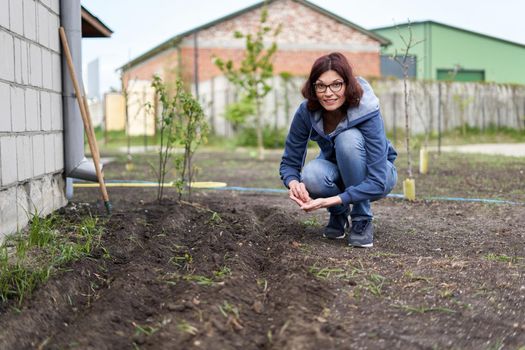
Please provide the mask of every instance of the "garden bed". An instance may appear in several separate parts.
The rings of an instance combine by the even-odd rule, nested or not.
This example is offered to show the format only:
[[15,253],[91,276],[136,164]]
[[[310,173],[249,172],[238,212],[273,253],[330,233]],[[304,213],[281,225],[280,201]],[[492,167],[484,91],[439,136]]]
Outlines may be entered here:
[[[101,247],[88,257],[74,263],[55,275],[20,306],[15,301],[4,304],[0,321],[0,349],[40,348],[45,349],[134,349],[239,349],[404,348],[519,349],[525,342],[525,219],[523,206],[422,200],[411,203],[396,199],[387,199],[374,203],[376,238],[372,249],[351,248],[343,241],[325,240],[321,235],[327,212],[303,213],[283,194],[206,190],[195,190],[191,203],[175,201],[175,190],[168,189],[166,201],[161,205],[155,201],[155,188],[109,188],[115,212],[106,222]],[[103,215],[103,209],[96,202],[98,189],[76,189],[76,198],[61,215]],[[220,175],[227,176],[228,184],[248,186],[247,178],[262,174],[262,168],[244,172],[215,172],[213,180],[224,180]],[[523,193],[514,193],[509,199],[520,199]],[[233,166],[226,161],[224,167]]]

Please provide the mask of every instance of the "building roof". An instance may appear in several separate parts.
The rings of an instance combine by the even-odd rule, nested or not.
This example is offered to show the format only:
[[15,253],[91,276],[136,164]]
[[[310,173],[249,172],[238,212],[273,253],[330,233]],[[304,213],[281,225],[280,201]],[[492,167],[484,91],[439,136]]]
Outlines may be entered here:
[[85,37],[92,38],[111,37],[113,31],[102,22],[99,18],[95,16],[90,12],[83,6],[81,6],[81,23],[82,37],[87,38]]
[[[175,47],[182,41],[184,37],[209,28],[220,23],[234,18],[243,14],[262,7],[266,3],[271,3],[277,0],[270,0],[260,2],[220,18],[177,35],[171,38],[148,51],[125,64],[118,69],[126,70],[141,63],[163,51],[169,48]],[[378,34],[363,28],[335,14],[312,3],[306,0],[292,0],[312,9],[313,10],[331,18],[340,23],[350,27],[378,41],[383,46],[391,44],[390,40]]]
[[390,26],[379,27],[370,30],[375,31],[386,29],[393,29],[397,27],[402,27],[406,26],[410,24],[412,26],[416,25],[429,24],[436,25],[450,29],[474,35],[485,38],[502,42],[508,44],[515,45],[520,47],[525,48],[525,44],[523,44],[507,40],[492,36],[476,32],[461,28],[446,24],[430,20],[425,20],[427,21],[407,22]]

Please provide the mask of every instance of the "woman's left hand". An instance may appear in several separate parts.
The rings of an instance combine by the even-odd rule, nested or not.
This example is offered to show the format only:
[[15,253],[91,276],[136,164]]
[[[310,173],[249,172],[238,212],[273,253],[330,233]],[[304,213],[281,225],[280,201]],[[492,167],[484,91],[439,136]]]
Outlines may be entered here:
[[342,199],[338,196],[333,196],[335,197],[322,198],[314,199],[302,204],[301,207],[304,211],[309,212],[319,209],[323,208],[327,208],[335,205],[342,204]]

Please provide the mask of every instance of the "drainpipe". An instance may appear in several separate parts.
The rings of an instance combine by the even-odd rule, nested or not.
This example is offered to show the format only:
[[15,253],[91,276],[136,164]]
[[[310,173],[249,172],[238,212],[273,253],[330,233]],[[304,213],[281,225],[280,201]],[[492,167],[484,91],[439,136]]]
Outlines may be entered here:
[[[62,97],[63,101],[64,141],[64,152],[65,176],[68,178],[66,182],[66,195],[69,200],[73,196],[72,178],[80,179],[90,181],[97,181],[96,171],[93,162],[86,159],[84,152],[84,129],[79,108],[70,74],[68,70],[65,55],[62,55]],[[81,41],[82,37],[81,28],[81,5],[79,0],[67,0],[65,1],[60,1],[60,16],[61,24],[64,28],[72,56],[77,77],[81,82],[82,76],[81,51]]]

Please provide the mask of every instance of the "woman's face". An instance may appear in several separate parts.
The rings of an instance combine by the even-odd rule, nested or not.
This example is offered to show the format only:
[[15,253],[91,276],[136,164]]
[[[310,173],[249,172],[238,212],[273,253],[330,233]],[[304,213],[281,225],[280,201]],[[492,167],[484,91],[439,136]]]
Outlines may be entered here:
[[314,88],[316,92],[316,95],[322,107],[328,111],[334,111],[341,107],[345,102],[345,92],[346,86],[342,77],[337,72],[330,70],[321,74],[314,84]]

